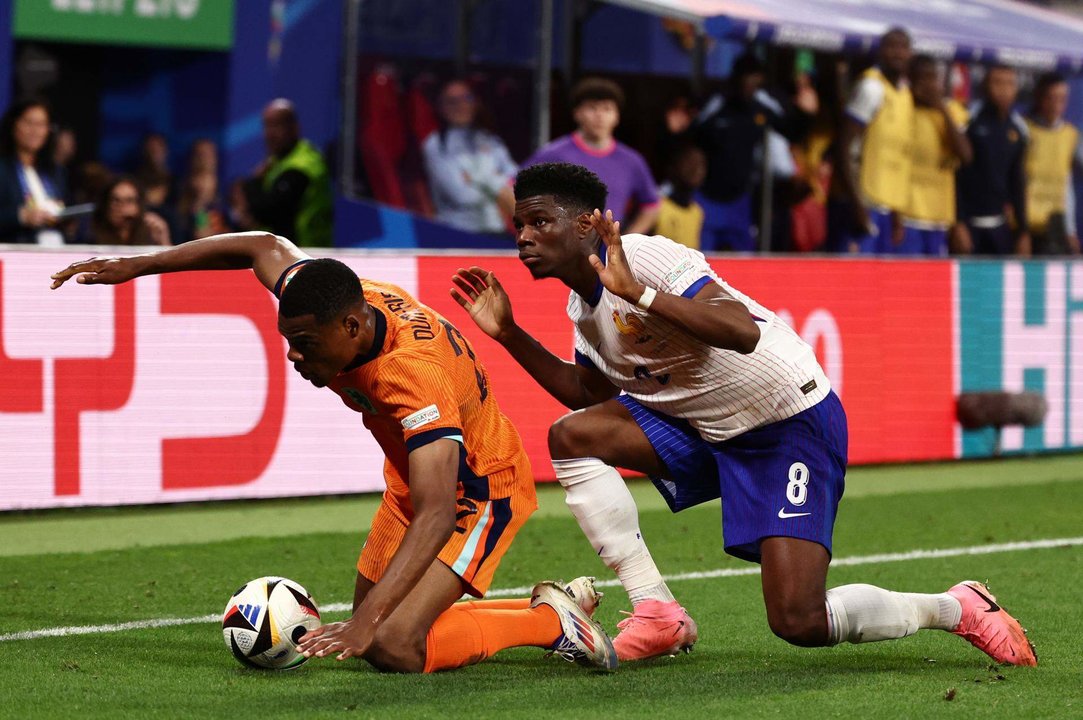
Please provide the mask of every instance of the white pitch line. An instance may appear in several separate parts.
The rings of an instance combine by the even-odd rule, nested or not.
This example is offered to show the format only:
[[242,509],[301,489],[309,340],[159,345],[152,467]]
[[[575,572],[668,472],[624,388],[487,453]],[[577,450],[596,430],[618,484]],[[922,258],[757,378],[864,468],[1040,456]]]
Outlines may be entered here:
[[[943,549],[915,550],[902,553],[889,553],[837,558],[831,562],[834,567],[868,565],[924,559],[935,559],[1078,546],[1083,545],[1083,537],[1066,538],[1025,541]],[[163,618],[104,625],[60,627],[4,634],[0,634],[0,642],[119,632],[123,631],[217,622],[222,619],[218,613],[186,618]],[[663,577],[668,582],[721,578],[760,574],[759,566],[684,573]],[[486,597],[528,596],[534,586],[492,589]],[[321,608],[322,612],[332,613],[351,610],[351,603],[328,603]],[[600,587],[620,586],[618,580],[602,580],[595,584]]]

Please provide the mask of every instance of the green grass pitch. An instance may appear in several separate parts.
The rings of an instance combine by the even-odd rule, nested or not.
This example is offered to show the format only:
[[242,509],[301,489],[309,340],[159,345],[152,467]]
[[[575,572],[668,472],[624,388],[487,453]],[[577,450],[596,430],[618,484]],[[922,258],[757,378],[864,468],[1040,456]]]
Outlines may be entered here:
[[[829,585],[866,582],[905,591],[940,591],[963,579],[988,580],[997,598],[1029,627],[1039,653],[1039,668],[1000,668],[961,639],[942,632],[924,632],[897,642],[801,650],[774,638],[766,625],[757,575],[673,580],[671,588],[700,624],[701,640],[691,655],[623,666],[614,674],[593,673],[530,649],[509,650],[476,667],[428,676],[380,675],[361,662],[311,661],[298,670],[278,674],[244,669],[225,650],[217,622],[29,639],[11,639],[17,632],[218,614],[239,583],[264,574],[282,574],[303,583],[323,606],[347,601],[352,593],[353,565],[376,500],[369,496],[150,509],[88,510],[0,516],[0,717],[415,718],[700,718],[1083,718],[1083,457],[1061,456],[1043,459],[854,469],[835,529],[835,558],[857,560],[831,569]],[[542,487],[540,511],[524,528],[497,573],[494,589],[528,586],[539,580],[589,574],[611,580],[563,506],[560,488]],[[722,554],[717,502],[671,516],[647,482],[633,482],[644,533],[665,575],[752,567]],[[867,556],[1074,537],[1062,546],[906,559]],[[621,589],[610,586],[597,616],[612,632],[628,602]]]

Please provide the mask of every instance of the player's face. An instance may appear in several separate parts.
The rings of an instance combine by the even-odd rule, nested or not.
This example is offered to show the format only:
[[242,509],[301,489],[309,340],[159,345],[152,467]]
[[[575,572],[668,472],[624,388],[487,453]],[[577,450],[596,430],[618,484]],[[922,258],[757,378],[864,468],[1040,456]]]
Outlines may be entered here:
[[354,315],[348,313],[345,317],[322,324],[317,323],[314,315],[306,315],[290,318],[279,316],[278,328],[280,333],[288,342],[287,358],[302,377],[317,387],[324,387],[353,360],[357,353],[360,324]]
[[888,70],[898,74],[905,74],[911,59],[911,48],[910,39],[902,33],[889,33],[881,40],[880,52],[881,64]]
[[987,94],[990,102],[1000,110],[1006,112],[1014,105],[1018,92],[1018,80],[1015,71],[1007,68],[995,68],[989,72],[986,81]]
[[1069,91],[1067,83],[1058,83],[1049,87],[1041,99],[1038,109],[1040,115],[1047,120],[1052,122],[1061,119],[1064,115],[1068,106]]
[[513,220],[516,230],[516,242],[520,259],[535,279],[558,276],[561,268],[565,267],[578,251],[575,241],[577,223],[575,214],[560,206],[551,194],[523,199],[517,203]]
[[617,103],[612,100],[587,100],[580,103],[574,111],[574,119],[580,130],[592,140],[604,140],[611,137],[620,120],[620,115]]

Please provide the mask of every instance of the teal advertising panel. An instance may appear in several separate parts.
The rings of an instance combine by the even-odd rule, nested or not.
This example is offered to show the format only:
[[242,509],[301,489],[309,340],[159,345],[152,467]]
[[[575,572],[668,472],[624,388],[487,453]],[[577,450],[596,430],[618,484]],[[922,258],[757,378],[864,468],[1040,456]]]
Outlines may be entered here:
[[[958,345],[961,391],[1031,391],[1043,394],[1049,407],[1043,425],[1033,428],[1005,428],[1001,434],[1001,449],[1003,453],[1077,449],[1083,448],[1083,263],[1059,261],[1012,261],[1002,262],[962,261],[958,263]],[[996,437],[992,429],[962,432],[962,457],[982,457],[994,453]]]
[[18,38],[74,42],[221,50],[228,50],[233,42],[234,0],[15,0],[13,35]]

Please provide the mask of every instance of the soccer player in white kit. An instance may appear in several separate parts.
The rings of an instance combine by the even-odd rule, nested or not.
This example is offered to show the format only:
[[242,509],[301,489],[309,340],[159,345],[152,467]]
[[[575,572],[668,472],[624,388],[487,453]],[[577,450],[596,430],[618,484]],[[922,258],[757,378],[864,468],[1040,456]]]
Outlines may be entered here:
[[641,537],[636,506],[616,466],[648,474],[673,511],[722,497],[724,546],[728,553],[760,564],[768,623],[775,634],[796,646],[823,646],[900,638],[927,627],[960,634],[999,662],[1034,666],[1037,660],[1023,630],[980,582],[963,581],[942,594],[898,593],[861,583],[825,589],[834,517],[843,491],[847,446],[846,416],[811,348],[770,311],[720,280],[701,253],[659,236],[619,235],[619,224],[596,209],[605,207],[606,187],[590,170],[562,162],[527,167],[517,175],[515,220],[518,255],[535,279],[556,277],[571,289],[567,313],[575,325],[575,362],[553,355],[515,323],[509,298],[494,275],[479,266],[457,271],[451,294],[486,334],[500,342],[546,391],[573,410],[550,428],[548,449],[571,511],[599,556],[617,574],[634,607],[614,643],[621,662],[689,651],[698,637],[694,621],[672,596]]

